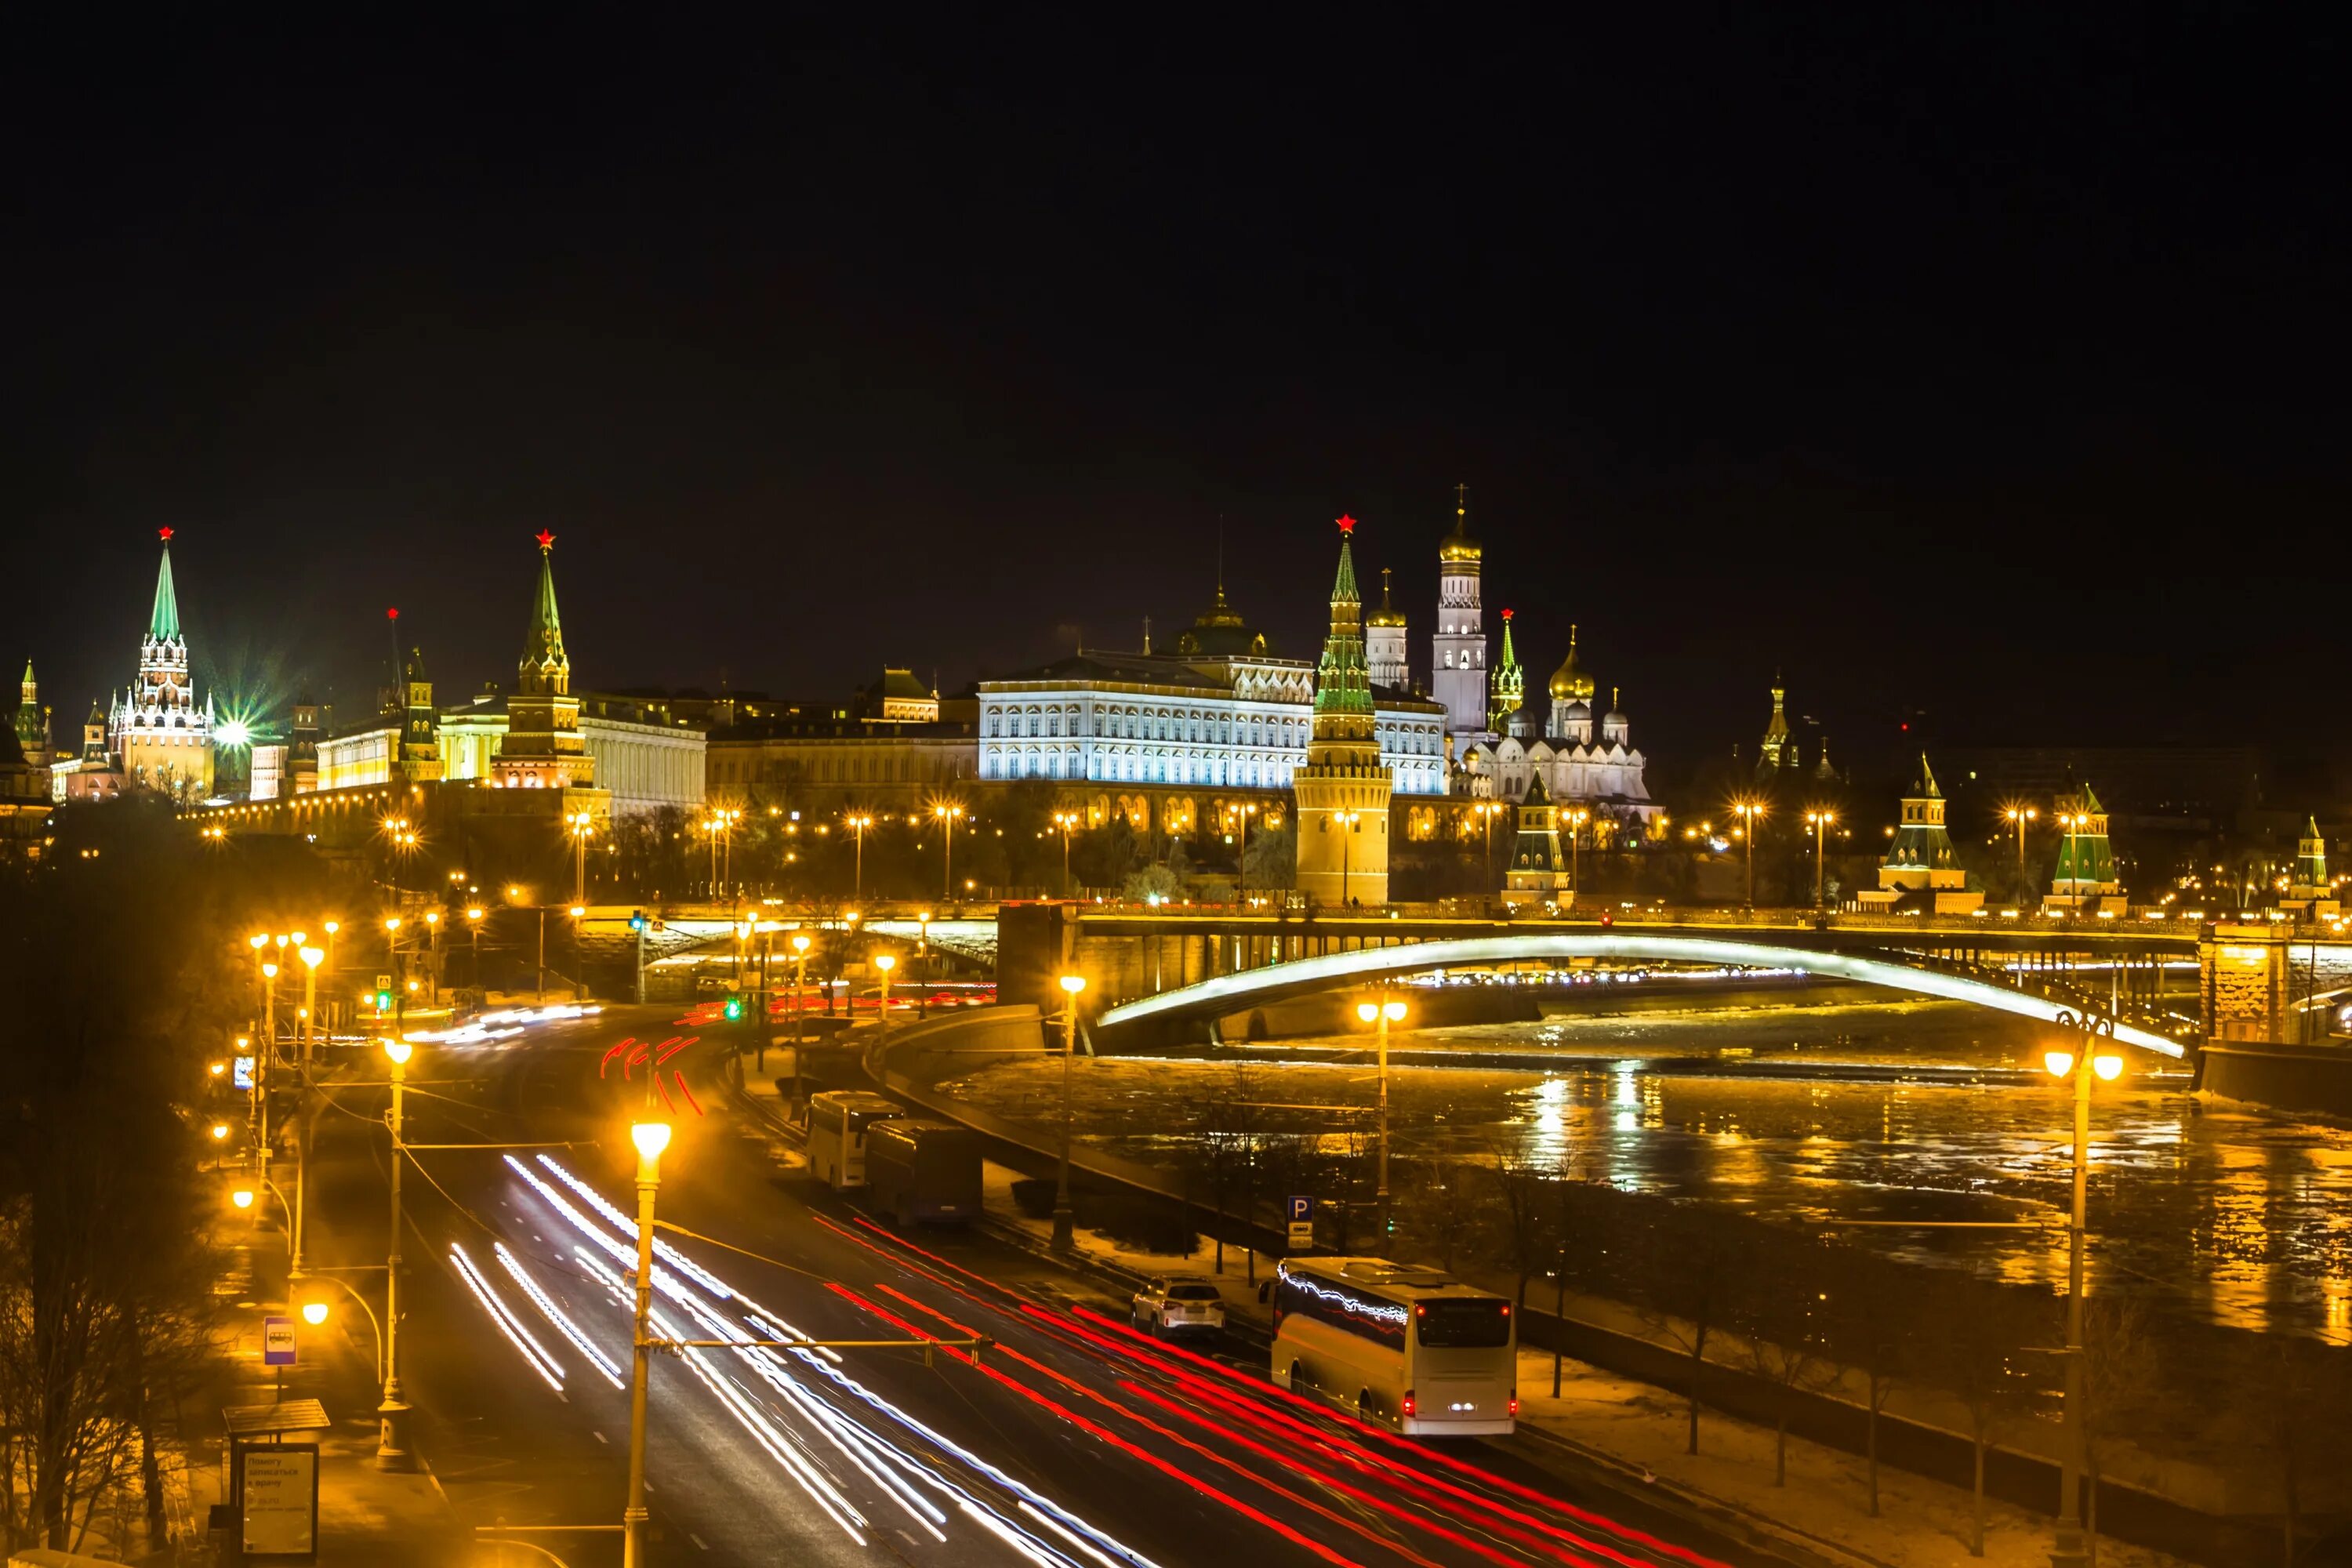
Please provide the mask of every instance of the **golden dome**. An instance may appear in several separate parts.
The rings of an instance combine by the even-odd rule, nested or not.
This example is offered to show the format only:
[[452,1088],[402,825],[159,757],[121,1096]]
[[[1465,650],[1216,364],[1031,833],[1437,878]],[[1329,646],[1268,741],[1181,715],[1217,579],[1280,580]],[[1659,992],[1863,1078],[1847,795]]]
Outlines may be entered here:
[[1368,626],[1383,627],[1402,627],[1408,625],[1403,612],[1394,610],[1391,605],[1390,590],[1391,569],[1382,568],[1382,595],[1380,607],[1366,616],[1365,623]]
[[1480,543],[1466,532],[1466,487],[1457,486],[1456,521],[1454,528],[1441,544],[1441,563],[1478,563],[1483,556]]
[[1591,704],[1596,689],[1594,681],[1579,665],[1576,653],[1577,629],[1572,623],[1570,650],[1562,663],[1552,675],[1549,683],[1549,694],[1554,701],[1577,700]]

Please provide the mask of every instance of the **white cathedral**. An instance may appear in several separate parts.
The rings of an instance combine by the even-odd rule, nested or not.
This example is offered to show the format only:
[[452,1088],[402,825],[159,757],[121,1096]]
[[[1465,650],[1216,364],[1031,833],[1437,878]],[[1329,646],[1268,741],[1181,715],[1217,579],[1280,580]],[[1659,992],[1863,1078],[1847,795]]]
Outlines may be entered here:
[[[1449,794],[1522,801],[1539,776],[1551,801],[1566,811],[1587,810],[1597,837],[1614,831],[1655,832],[1662,812],[1645,790],[1643,754],[1630,742],[1630,723],[1612,688],[1610,710],[1596,714],[1596,681],[1579,663],[1576,626],[1571,626],[1568,655],[1548,682],[1549,712],[1540,716],[1523,701],[1526,678],[1515,656],[1512,613],[1504,611],[1501,656],[1490,670],[1481,598],[1483,548],[1467,531],[1466,490],[1458,489],[1455,524],[1440,546],[1441,579],[1437,626],[1432,640],[1432,694],[1445,709],[1446,743],[1452,761]],[[1390,608],[1384,572],[1381,607],[1366,619],[1367,656],[1374,683],[1402,688],[1407,683],[1405,617]]]

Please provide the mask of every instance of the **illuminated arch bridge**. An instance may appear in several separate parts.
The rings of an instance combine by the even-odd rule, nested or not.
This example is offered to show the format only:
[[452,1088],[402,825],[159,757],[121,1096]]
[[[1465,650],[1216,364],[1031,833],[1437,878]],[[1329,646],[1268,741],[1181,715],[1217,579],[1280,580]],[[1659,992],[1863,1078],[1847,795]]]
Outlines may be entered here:
[[[1096,1037],[1113,1044],[1121,1034],[1153,1034],[1296,996],[1405,973],[1539,960],[1592,959],[1788,969],[1975,1005],[2068,1027],[2083,1026],[2079,1007],[2002,982],[1917,962],[1717,938],[1592,931],[1447,940],[1340,952],[1230,973],[1109,1008],[1095,1023]],[[2163,1035],[2118,1021],[2111,1028],[2117,1042],[2177,1058],[2186,1054],[2182,1044]]]

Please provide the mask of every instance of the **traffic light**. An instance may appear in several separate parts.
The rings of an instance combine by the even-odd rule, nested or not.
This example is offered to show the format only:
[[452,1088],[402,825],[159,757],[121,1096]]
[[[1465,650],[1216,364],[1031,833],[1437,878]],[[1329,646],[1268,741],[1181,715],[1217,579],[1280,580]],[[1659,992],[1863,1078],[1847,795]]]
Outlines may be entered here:
[[632,911],[628,923],[633,932],[642,933],[646,930],[647,924],[646,917],[642,910]]
[[723,1016],[729,1021],[739,1021],[743,1016],[743,1003],[740,995],[730,995],[725,1001],[723,1006]]
[[379,1013],[391,1011],[393,1003],[392,992],[386,990],[379,990],[374,994],[374,1005]]

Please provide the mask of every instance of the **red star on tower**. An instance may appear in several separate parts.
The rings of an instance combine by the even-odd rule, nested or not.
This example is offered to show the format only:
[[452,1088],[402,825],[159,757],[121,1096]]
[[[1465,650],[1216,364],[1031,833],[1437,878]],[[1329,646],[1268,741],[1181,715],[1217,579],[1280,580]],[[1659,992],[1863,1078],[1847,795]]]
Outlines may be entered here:
[[1344,514],[1336,520],[1337,525],[1344,534],[1351,534],[1357,521],[1350,515]]
[[1508,621],[1513,617],[1513,611],[1508,608],[1505,608],[1500,613],[1502,620]]
[[535,536],[543,552],[551,551],[555,536],[550,531],[543,529]]
[[396,607],[389,607],[387,611],[387,618],[396,622],[400,613]]
[[170,527],[166,526],[158,530],[160,539],[167,543],[173,535],[175,531]]

